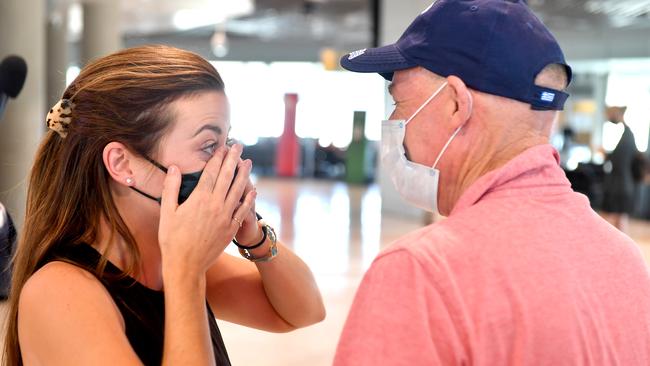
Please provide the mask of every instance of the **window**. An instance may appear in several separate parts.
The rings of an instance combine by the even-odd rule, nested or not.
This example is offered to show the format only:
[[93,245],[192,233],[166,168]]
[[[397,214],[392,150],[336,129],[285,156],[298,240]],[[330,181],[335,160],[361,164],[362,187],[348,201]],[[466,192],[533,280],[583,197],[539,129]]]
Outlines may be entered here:
[[358,110],[366,112],[366,123],[365,136],[371,140],[379,140],[381,136],[380,120],[384,119],[385,109],[385,82],[378,74],[359,74],[341,71],[325,71],[320,63],[298,62],[277,62],[273,63],[218,61],[213,63],[224,80],[231,105],[231,135],[246,144],[255,144],[260,137],[277,137],[282,134],[284,126],[284,93],[297,93],[299,98],[296,114],[296,134],[302,138],[314,138],[326,144],[330,142],[341,148],[348,146],[352,138],[353,113]]

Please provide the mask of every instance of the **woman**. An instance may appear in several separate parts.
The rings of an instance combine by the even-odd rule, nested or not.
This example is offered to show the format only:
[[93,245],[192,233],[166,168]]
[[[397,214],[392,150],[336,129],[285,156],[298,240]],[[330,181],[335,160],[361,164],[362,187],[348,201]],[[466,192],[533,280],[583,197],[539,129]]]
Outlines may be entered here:
[[[229,129],[228,103],[221,77],[209,63],[193,53],[165,46],[149,46],[124,50],[96,61],[85,67],[47,116],[48,133],[38,151],[29,184],[26,219],[16,256],[4,360],[9,364],[177,365],[230,364],[214,317],[267,331],[285,332],[321,321],[325,313],[319,292],[307,266],[276,239],[273,230],[255,216],[256,191],[249,181],[251,160],[241,161],[242,146],[224,147]],[[245,260],[222,253],[234,237]]]

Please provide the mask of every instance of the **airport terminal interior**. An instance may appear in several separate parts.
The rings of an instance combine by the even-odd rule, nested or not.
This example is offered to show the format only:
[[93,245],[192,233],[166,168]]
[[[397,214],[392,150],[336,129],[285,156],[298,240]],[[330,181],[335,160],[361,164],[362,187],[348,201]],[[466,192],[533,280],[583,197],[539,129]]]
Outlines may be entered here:
[[[25,211],[26,180],[37,145],[45,134],[44,116],[88,61],[126,47],[148,44],[165,44],[193,51],[210,61],[222,76],[231,107],[231,129],[228,136],[244,144],[244,156],[253,161],[253,181],[258,191],[257,210],[275,229],[279,238],[307,263],[315,276],[327,310],[327,318],[319,324],[285,334],[273,334],[218,321],[233,365],[330,366],[339,336],[359,282],[377,254],[406,233],[445,218],[430,215],[403,202],[380,163],[381,121],[389,116],[393,107],[385,79],[376,74],[357,74],[342,70],[338,59],[349,52],[395,42],[412,19],[432,3],[427,0],[0,0],[0,60],[12,54],[27,61],[27,78],[20,94],[7,100],[5,113],[0,115],[0,199],[20,233]],[[528,4],[558,39],[574,72],[569,88],[570,98],[554,126],[550,143],[558,150],[562,166],[574,190],[587,196],[594,211],[602,213],[604,179],[611,169],[606,156],[617,148],[624,126],[611,121],[612,109],[620,112],[632,132],[641,160],[650,159],[650,0],[528,0]],[[623,230],[636,242],[650,265],[650,175],[646,173],[636,181],[634,208]],[[238,255],[236,246],[226,248],[227,253]]]

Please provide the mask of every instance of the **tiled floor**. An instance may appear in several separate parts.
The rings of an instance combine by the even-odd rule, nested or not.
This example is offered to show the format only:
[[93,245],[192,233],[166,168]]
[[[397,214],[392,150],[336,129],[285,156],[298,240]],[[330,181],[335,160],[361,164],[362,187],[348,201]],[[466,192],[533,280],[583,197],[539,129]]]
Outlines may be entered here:
[[[300,181],[288,179],[264,179],[257,183],[259,195],[257,209],[276,229],[281,240],[295,250],[314,272],[323,295],[328,313],[327,319],[318,325],[286,334],[271,334],[219,321],[225,342],[234,365],[255,366],[313,366],[330,365],[339,335],[356,289],[364,271],[381,248],[408,232],[419,227],[421,223],[393,217],[382,217],[380,212],[381,200],[377,186],[349,186],[340,182],[318,181]],[[650,263],[650,223],[631,222],[631,235],[639,244],[648,263]],[[236,253],[232,247],[227,251]],[[0,305],[0,311],[4,312],[4,307]]]

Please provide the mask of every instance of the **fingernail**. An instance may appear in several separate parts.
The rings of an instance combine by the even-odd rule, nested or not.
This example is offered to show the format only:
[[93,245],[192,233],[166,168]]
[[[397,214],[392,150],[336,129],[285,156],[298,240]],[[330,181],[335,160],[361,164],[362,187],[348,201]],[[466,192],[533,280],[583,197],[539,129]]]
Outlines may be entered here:
[[169,167],[168,171],[172,174],[176,174],[178,172],[178,168],[174,165],[173,165]]

